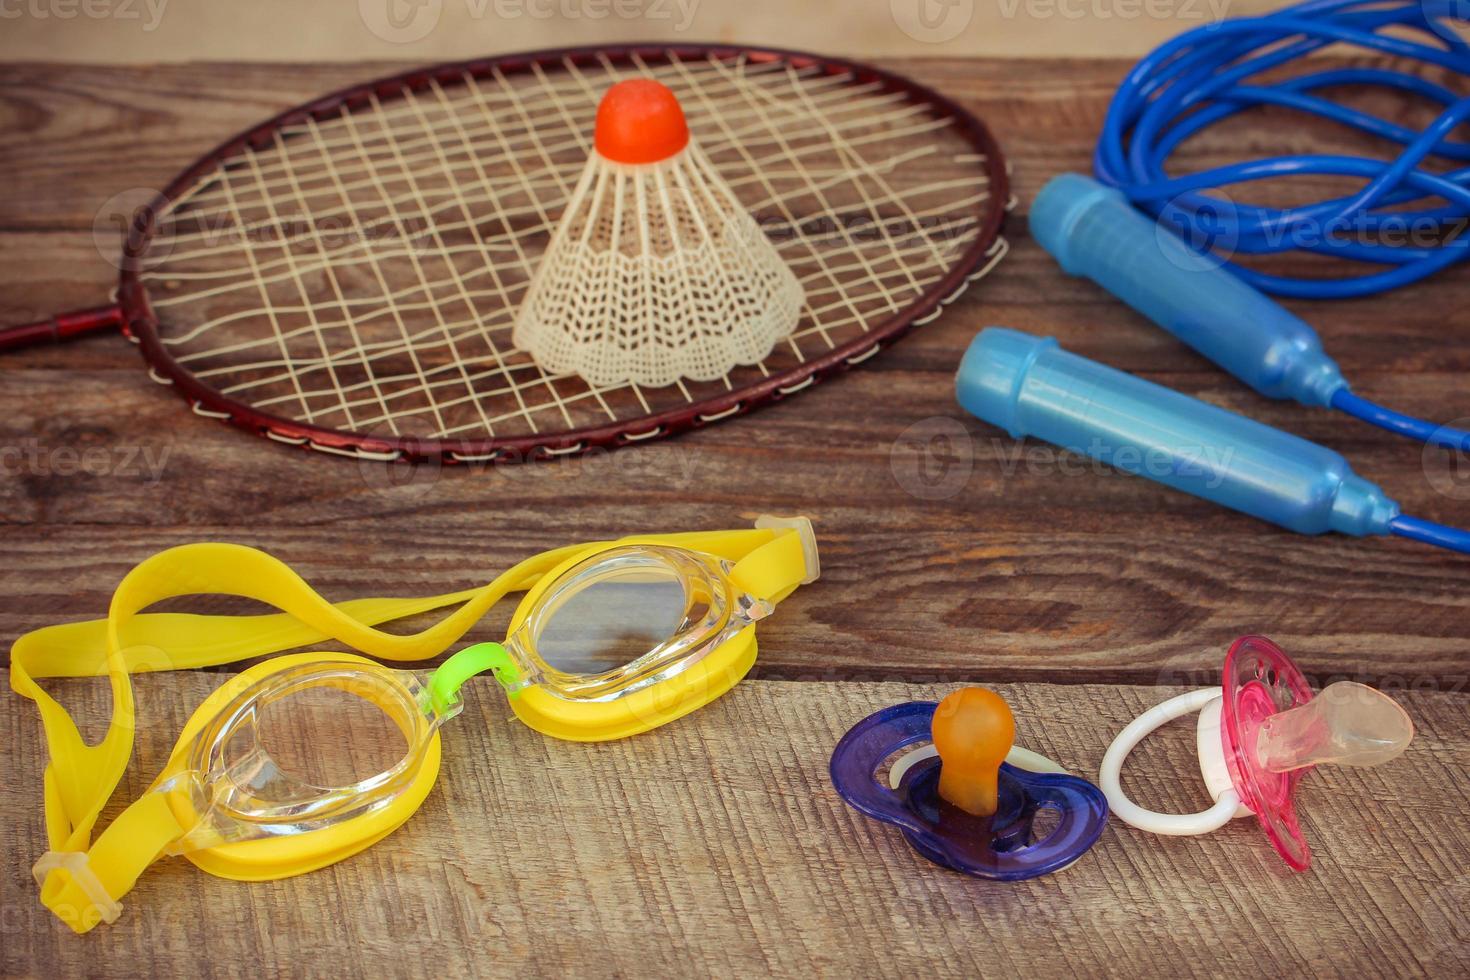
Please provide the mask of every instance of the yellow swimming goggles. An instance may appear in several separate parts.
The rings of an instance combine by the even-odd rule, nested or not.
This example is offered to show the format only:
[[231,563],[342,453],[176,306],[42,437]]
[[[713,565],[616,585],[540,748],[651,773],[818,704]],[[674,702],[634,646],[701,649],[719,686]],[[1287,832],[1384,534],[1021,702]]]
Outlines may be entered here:
[[[525,560],[483,588],[422,599],[369,599],[330,604],[281,562],[255,549],[227,544],[189,544],[157,554],[132,570],[118,587],[105,620],[48,627],[23,636],[12,649],[11,686],[40,708],[50,757],[44,776],[48,851],[34,867],[43,903],[79,933],[115,919],[138,876],[159,856],[182,854],[210,874],[241,880],[265,880],[305,873],[355,854],[395,830],[420,806],[438,776],[441,725],[460,711],[459,688],[470,677],[490,670],[509,693],[515,714],[530,727],[561,739],[604,741],[650,730],[714,700],[742,678],[756,659],[754,624],[795,588],[819,574],[815,541],[808,520],[761,518],[753,530],[642,536],[559,549]],[[525,590],[503,644],[483,643],[460,651],[432,672],[394,670],[354,654],[317,652],[276,657],[234,677],[208,697],[189,720],[164,770],[146,793],[92,842],[92,829],[128,764],[135,726],[131,672],[217,665],[333,639],[385,660],[409,661],[435,657],[460,638],[505,594]],[[103,741],[88,746],[65,710],[37,684],[36,678],[104,675],[110,676],[114,711]],[[262,601],[281,613],[244,616],[141,612],[160,600],[195,594],[226,594]],[[382,623],[458,603],[460,608],[420,634],[394,635],[373,628]],[[291,747],[344,746],[353,763],[345,773],[295,758]],[[364,753],[391,745],[364,769]],[[325,711],[327,738],[314,719]]]

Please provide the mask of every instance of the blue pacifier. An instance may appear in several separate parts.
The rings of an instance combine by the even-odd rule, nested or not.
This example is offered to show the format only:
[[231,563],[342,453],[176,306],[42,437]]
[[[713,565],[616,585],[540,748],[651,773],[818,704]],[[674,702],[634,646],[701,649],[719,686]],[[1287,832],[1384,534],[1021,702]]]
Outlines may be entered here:
[[[862,814],[899,827],[915,850],[934,863],[973,876],[1008,881],[1022,880],[1061,870],[1076,861],[1097,841],[1108,818],[1105,794],[1089,781],[1068,774],[1046,758],[1014,746],[1014,720],[1004,700],[989,690],[971,687],[954,692],[941,702],[915,702],[892,706],[867,717],[847,732],[834,749],[830,766],[831,779],[842,798]],[[1059,815],[1056,827],[1040,840],[1033,839],[1033,822],[1043,807]],[[879,781],[884,763],[906,747],[925,741],[933,742],[898,758],[889,768],[887,781]]]

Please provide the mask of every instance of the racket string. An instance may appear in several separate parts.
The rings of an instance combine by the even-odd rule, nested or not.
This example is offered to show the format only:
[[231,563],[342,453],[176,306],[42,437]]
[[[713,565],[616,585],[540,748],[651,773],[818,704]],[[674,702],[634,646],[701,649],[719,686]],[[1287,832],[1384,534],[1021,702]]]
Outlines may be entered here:
[[[871,98],[858,98],[859,91],[877,91],[877,82],[861,87],[840,87],[842,79],[836,76],[825,79],[834,90],[816,102],[824,111],[857,117],[870,115],[881,107],[905,102],[902,93],[886,92]],[[478,122],[470,127],[472,132],[484,131],[487,139],[494,139],[497,135],[526,136],[537,130],[532,111],[536,106],[513,95],[505,96],[502,107],[514,111],[520,119],[521,128],[507,127],[493,118],[497,108],[492,104],[484,106],[487,97],[482,92],[478,97],[468,96],[451,103],[450,112],[485,107],[489,114],[482,131]],[[443,138],[437,129],[421,129],[403,134],[397,139],[400,149],[415,164],[433,155],[432,143]],[[572,155],[571,167],[575,171],[592,144],[584,131],[586,124],[574,122],[569,124],[560,142],[549,147],[559,153]],[[731,127],[739,138],[746,138],[765,131],[770,121],[748,111],[737,116],[750,122]],[[709,110],[727,119],[736,114],[729,111],[729,106],[743,97],[732,93],[708,101]],[[328,148],[334,150],[354,150],[353,141],[345,136],[339,139],[327,138]],[[289,139],[304,133],[303,123],[284,127],[279,131]],[[384,109],[384,121],[412,114],[400,109]],[[920,105],[908,105],[906,111],[912,115],[922,115],[926,109]],[[572,93],[580,102],[587,84],[583,80]],[[701,122],[701,111],[690,112],[691,124]],[[562,114],[567,106],[553,101],[550,105]],[[506,77],[498,68],[492,73],[503,83]],[[548,78],[538,64],[535,69],[541,79]],[[267,178],[277,177],[272,168],[265,168]],[[659,73],[666,76],[679,73],[677,68]],[[474,79],[474,75],[464,72],[460,79]],[[385,156],[392,156],[386,144],[381,150]],[[267,189],[273,191],[276,187],[268,182]],[[577,69],[569,62],[568,72]],[[373,165],[369,159],[362,170]],[[355,172],[352,168],[346,168],[344,174]]]
[[[165,247],[167,261],[175,262],[227,252],[232,249],[231,236],[261,236],[282,228],[278,223],[264,220],[239,226],[211,225],[199,231],[161,235],[154,248]],[[853,150],[870,143],[886,143],[935,131],[948,123],[930,120],[923,123],[847,141],[847,146]],[[726,182],[736,191],[762,180],[761,174],[770,175],[772,163],[788,159],[788,153],[776,149],[763,158],[751,157],[743,162],[753,169],[749,175],[726,178]],[[881,162],[865,164],[866,169],[876,173],[892,170],[934,152],[934,147],[923,147],[890,156]],[[581,170],[581,164],[570,167],[554,162],[547,168],[551,176],[543,179],[546,184],[556,184],[563,192]],[[850,180],[850,171],[838,169],[823,172],[807,169],[806,176],[820,176],[827,187]],[[456,207],[457,197],[452,193],[445,193],[442,200],[418,218],[437,221],[438,213]],[[329,208],[312,212],[319,223],[351,216],[351,207]],[[183,252],[175,250],[179,242],[219,239],[226,238],[226,243]],[[229,275],[230,270],[201,273],[175,272],[174,278],[217,278]],[[506,187],[535,189],[535,179],[519,177],[505,181]],[[751,208],[757,212],[777,205],[779,196],[771,196],[753,201]],[[394,223],[390,217],[363,224],[364,232],[372,232]],[[508,209],[503,216],[516,219],[535,210],[544,213],[545,208]],[[344,187],[349,191],[373,187],[370,177]],[[202,199],[198,196],[182,199],[180,204],[198,208]],[[485,200],[494,200],[499,186],[485,186]],[[713,158],[730,151],[728,146],[705,150]],[[553,218],[543,227],[532,231],[553,229],[556,223]],[[411,202],[411,195],[405,194],[397,201],[400,205]],[[293,241],[293,237],[276,234],[274,240]],[[463,230],[463,226],[440,222],[447,228]],[[308,238],[311,232],[300,232],[295,238]],[[362,239],[372,241],[372,234],[363,234]],[[825,147],[811,148],[819,152]]]
[[[329,349],[326,344],[324,332],[327,328],[316,315],[304,274],[293,259],[291,266],[302,302],[324,359],[329,358]],[[354,345],[360,347],[361,342],[358,329],[347,307],[344,287],[335,269],[329,265],[326,269],[326,280],[331,289],[332,296],[341,311],[346,328],[353,338]],[[302,213],[309,213],[309,203],[292,166],[285,167],[295,201]],[[328,250],[318,225],[313,222],[311,229],[317,255],[326,257]],[[289,163],[291,151],[278,131],[274,136],[274,143],[283,160]],[[252,174],[258,187],[263,184],[263,175],[260,171],[258,157],[251,153]],[[386,413],[387,405],[375,381],[373,388]],[[345,414],[349,425],[356,426],[350,410],[344,405]],[[342,383],[333,373],[333,387],[341,391]],[[361,357],[362,368],[371,371],[366,359]],[[288,247],[283,249],[288,257],[293,253]],[[396,436],[398,429],[391,428]],[[311,410],[304,406],[304,411]]]
[[[446,254],[447,245],[443,232],[436,223],[430,223],[430,229],[437,248],[434,253],[447,270],[455,289],[448,301],[464,305],[472,317],[478,318],[483,315],[465,288],[463,278],[451,255]],[[462,382],[471,395],[467,403],[474,407],[489,436],[495,435],[480,399],[473,397],[474,390],[466,360],[448,329],[442,309],[436,304],[433,309],[446,339],[450,360],[455,366]],[[421,170],[404,161],[382,115],[382,108],[375,93],[371,98],[375,111],[372,116],[383,131],[383,138],[395,151],[396,162],[422,210],[427,211],[418,177]],[[481,321],[479,334],[496,366],[503,370],[504,364],[499,350],[489,331]],[[467,226],[473,228],[477,223],[464,203],[462,195],[456,195]],[[485,262],[498,289],[502,288],[498,263]],[[456,178],[451,169],[443,165],[446,183],[452,191],[457,190]],[[423,269],[415,253],[409,252],[418,279],[424,281]],[[440,409],[450,406],[436,405],[436,399],[427,396],[431,389],[426,382],[420,390],[429,404]],[[417,108],[418,102],[416,94],[410,91],[405,94],[405,100]],[[535,419],[527,413],[526,419],[533,433],[537,431]],[[515,396],[523,414],[527,410],[520,394],[517,390]],[[437,426],[438,434],[450,431],[446,420]],[[352,114],[344,113],[344,120],[352,127]],[[385,205],[391,209],[393,205],[384,191]]]

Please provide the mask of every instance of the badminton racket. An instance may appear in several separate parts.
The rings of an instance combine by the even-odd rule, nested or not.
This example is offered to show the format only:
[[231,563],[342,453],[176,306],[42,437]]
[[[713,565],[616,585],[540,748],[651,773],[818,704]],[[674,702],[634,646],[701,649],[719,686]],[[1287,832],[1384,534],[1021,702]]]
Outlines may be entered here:
[[[223,420],[278,442],[365,459],[498,463],[612,448],[701,427],[794,395],[836,372],[865,361],[906,331],[930,320],[1004,256],[1001,226],[1009,199],[1005,161],[986,126],[950,100],[914,82],[866,65],[794,52],[697,45],[582,48],[497,57],[419,70],[337,92],[277,116],[227,141],[187,168],[129,222],[114,303],[0,331],[0,350],[114,328],[138,345],[154,380],[173,387],[199,415]],[[587,158],[597,100],[610,84],[628,77],[654,77],[676,91],[701,147],[801,281],[807,300],[797,327],[766,360],[710,382],[683,381],[660,388],[590,384],[576,375],[550,375],[510,342],[516,310]]]

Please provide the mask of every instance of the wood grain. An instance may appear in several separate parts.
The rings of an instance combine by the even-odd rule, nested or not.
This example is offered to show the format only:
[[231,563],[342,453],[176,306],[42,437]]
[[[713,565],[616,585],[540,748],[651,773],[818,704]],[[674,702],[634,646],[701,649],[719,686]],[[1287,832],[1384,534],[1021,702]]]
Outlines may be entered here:
[[[115,336],[0,358],[0,637],[101,613],[124,572],[157,549],[193,540],[231,540],[267,548],[332,598],[464,589],[542,548],[636,531],[740,526],[760,512],[805,512],[817,522],[824,573],[763,624],[756,676],[719,704],[651,736],[596,748],[551,742],[516,725],[487,684],[446,735],[446,771],[422,813],[388,842],[341,866],[293,881],[251,886],[213,879],[178,861],[145,877],[120,924],[77,941],[48,918],[25,872],[41,848],[38,720],[20,698],[1,698],[0,973],[123,976],[272,972],[811,975],[1160,974],[1241,972],[1463,975],[1470,966],[1470,877],[1466,817],[1470,609],[1465,560],[1401,542],[1301,538],[1138,480],[1018,443],[966,416],[953,403],[953,368],[975,331],[994,323],[1057,336],[1066,347],[1340,449],[1414,514],[1462,524],[1470,487],[1447,459],[1331,414],[1262,400],[1089,284],[1064,277],[1024,232],[1025,205],[1051,173],[1083,168],[1124,61],[997,62],[940,59],[886,62],[954,96],[991,124],[1011,158],[1019,200],[1005,263],[941,317],[854,372],[741,421],[609,455],[500,469],[365,467],[271,444],[190,414]],[[938,871],[839,803],[824,774],[835,738],[870,710],[963,680],[1000,684],[1017,706],[1024,742],[1090,775],[1115,730],[1177,685],[1213,683],[1230,640],[1263,631],[1289,649],[1317,684],[1348,675],[1402,694],[1421,731],[1408,756],[1383,770],[1320,772],[1303,791],[1319,863],[1309,875],[1289,876],[1245,821],[1198,841],[1156,840],[1115,824],[1089,858],[1066,874],[1004,889]],[[129,67],[1,66],[0,323],[102,302],[114,276],[93,221],[115,192],[160,186],[198,154],[274,111],[402,65],[192,65]],[[1470,366],[1470,277],[1457,272],[1385,297],[1290,306],[1316,324],[1359,391],[1410,412],[1447,420],[1470,412],[1464,381]],[[140,793],[190,709],[218,676],[141,677],[146,729],[124,795]],[[1182,165],[1204,166],[1291,147],[1359,149],[1349,134],[1253,121],[1189,142]],[[1182,810],[1203,804],[1185,732],[1139,750],[1141,801]],[[100,684],[63,685],[100,725]],[[470,639],[503,630],[510,607],[495,610]]]
[[[389,839],[345,863],[295,879],[257,885],[214,879],[176,858],[155,866],[126,900],[122,919],[79,939],[37,904],[27,875],[9,871],[3,878],[4,972],[127,977],[230,974],[237,967],[310,973],[425,972],[598,976],[769,975],[973,977],[983,975],[1247,975],[1263,969],[1293,974],[1462,975],[1470,965],[1470,877],[1465,874],[1467,703],[1461,695],[1409,694],[1403,700],[1420,730],[1407,755],[1378,770],[1321,770],[1306,779],[1300,800],[1316,863],[1306,874],[1289,873],[1251,820],[1200,839],[1158,839],[1113,821],[1096,847],[1065,873],[1008,886],[941,871],[913,853],[897,833],[846,808],[827,780],[828,753],[846,728],[882,705],[940,695],[944,689],[900,684],[747,682],[710,707],[653,734],[593,747],[549,740],[516,723],[494,683],[475,681],[464,713],[443,731],[444,763],[437,788],[418,814]],[[1020,742],[1090,775],[1115,731],[1171,689],[1025,684],[999,686],[1017,712]],[[25,869],[41,847],[39,726],[29,705],[11,697],[0,703],[0,732],[4,737],[1,853],[6,869]],[[1129,786],[1143,804],[1183,812],[1208,804],[1193,761],[1193,725],[1179,724],[1140,747],[1131,764]],[[132,800],[166,757],[172,738],[213,681],[191,675],[139,678],[139,704],[146,722],[122,796]],[[63,695],[94,723],[105,717],[105,684],[69,681]]]

